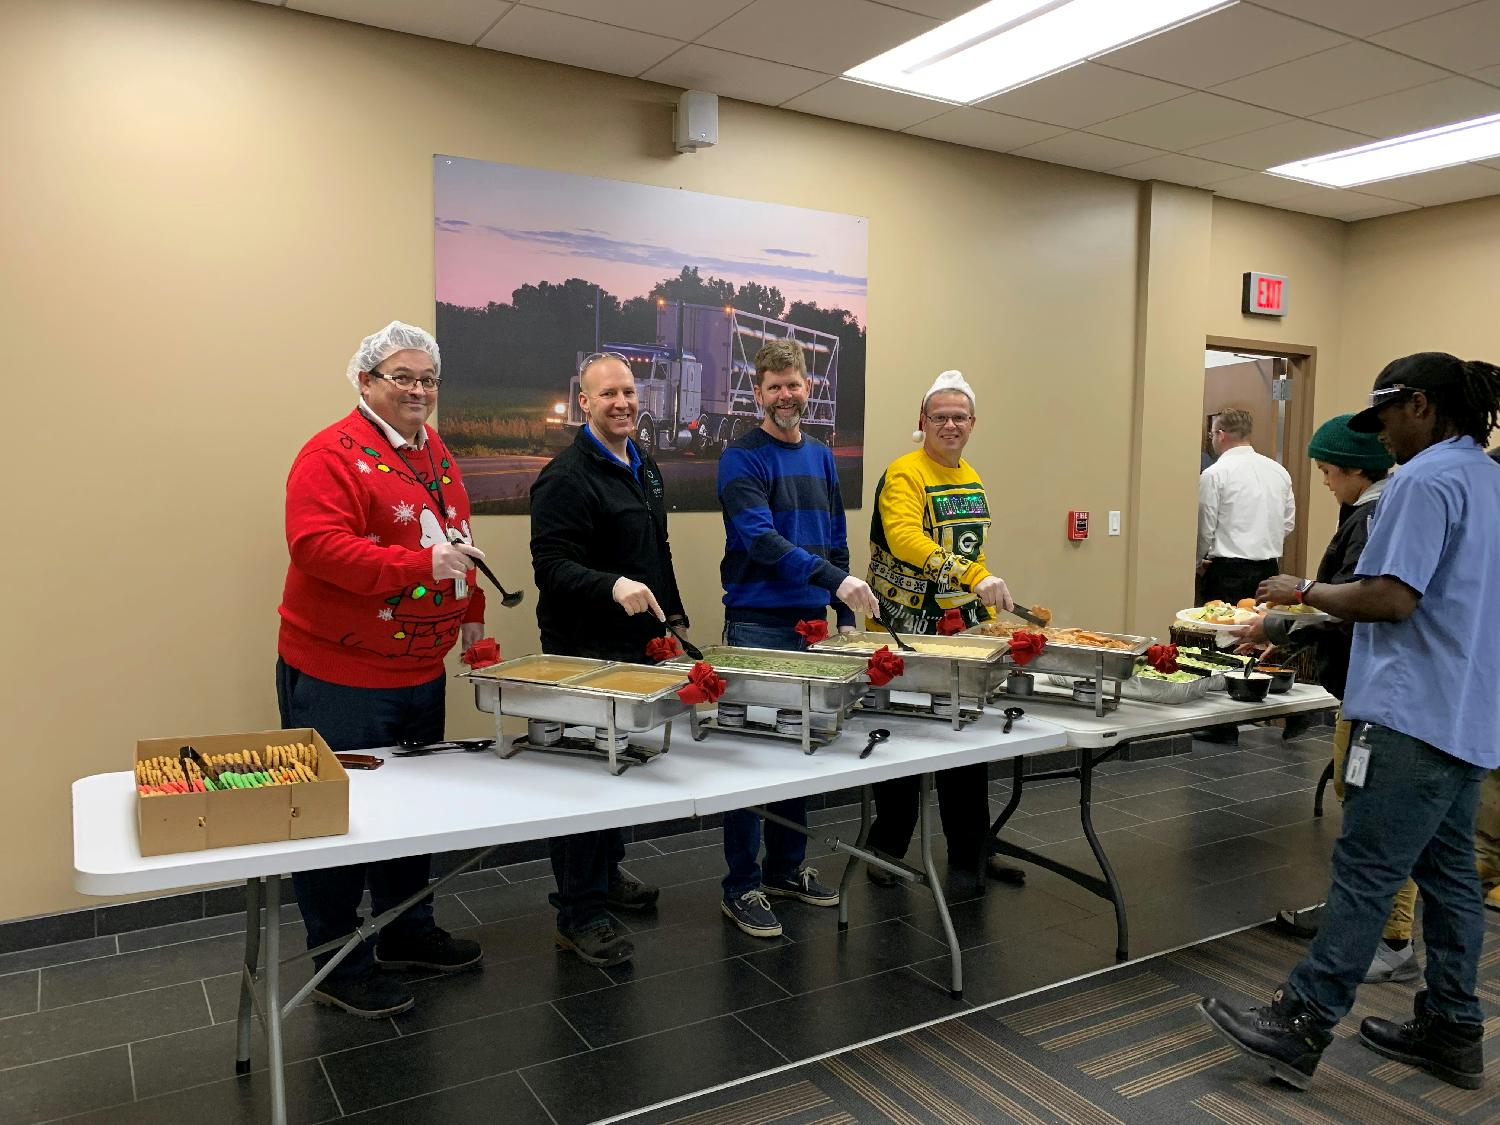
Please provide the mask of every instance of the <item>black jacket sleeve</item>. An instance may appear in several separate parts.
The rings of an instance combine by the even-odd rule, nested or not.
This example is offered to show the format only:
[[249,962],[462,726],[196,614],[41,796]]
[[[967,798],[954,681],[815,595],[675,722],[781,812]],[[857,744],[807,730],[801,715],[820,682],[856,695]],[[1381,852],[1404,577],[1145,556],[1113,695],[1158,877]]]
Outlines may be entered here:
[[593,528],[598,519],[596,498],[587,487],[571,474],[548,471],[558,464],[555,460],[544,469],[531,489],[531,552],[535,579],[539,591],[546,591],[585,607],[607,608],[613,604],[612,590],[620,574],[591,569],[584,564]]

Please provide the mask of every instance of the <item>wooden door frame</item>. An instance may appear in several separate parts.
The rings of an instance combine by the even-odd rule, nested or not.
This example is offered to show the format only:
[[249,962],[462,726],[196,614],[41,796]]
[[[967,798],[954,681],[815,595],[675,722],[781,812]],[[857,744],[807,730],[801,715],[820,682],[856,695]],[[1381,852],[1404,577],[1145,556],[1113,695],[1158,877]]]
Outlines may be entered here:
[[1294,529],[1283,549],[1282,568],[1284,572],[1301,575],[1308,573],[1307,514],[1311,487],[1311,461],[1302,454],[1315,428],[1314,407],[1317,350],[1316,346],[1210,335],[1206,339],[1206,349],[1256,353],[1288,360],[1289,377],[1292,384],[1292,397],[1288,403],[1284,441],[1286,467],[1292,480],[1297,512]]

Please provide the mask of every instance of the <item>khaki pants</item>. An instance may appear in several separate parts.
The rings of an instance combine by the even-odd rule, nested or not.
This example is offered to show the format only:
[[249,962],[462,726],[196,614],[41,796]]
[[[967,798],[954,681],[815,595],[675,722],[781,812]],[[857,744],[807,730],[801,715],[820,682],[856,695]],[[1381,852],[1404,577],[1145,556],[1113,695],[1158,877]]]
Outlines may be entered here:
[[[1394,898],[1391,911],[1382,934],[1383,938],[1398,941],[1410,941],[1412,936],[1417,888],[1415,882],[1409,878],[1406,883]],[[1333,781],[1336,794],[1342,803],[1345,794],[1344,777],[1345,766],[1351,738],[1352,723],[1343,719],[1341,714],[1336,724],[1333,742]],[[1497,809],[1500,809],[1500,797],[1497,797]],[[1499,837],[1496,845],[1500,846]]]

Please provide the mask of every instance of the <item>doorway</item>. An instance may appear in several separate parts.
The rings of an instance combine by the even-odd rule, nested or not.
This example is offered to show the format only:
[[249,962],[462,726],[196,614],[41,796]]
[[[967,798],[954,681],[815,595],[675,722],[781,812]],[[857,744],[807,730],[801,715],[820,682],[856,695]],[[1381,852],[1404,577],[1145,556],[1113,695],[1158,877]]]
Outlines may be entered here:
[[1214,415],[1231,408],[1247,410],[1253,418],[1251,442],[1256,451],[1280,463],[1291,476],[1297,513],[1295,527],[1283,546],[1281,569],[1287,573],[1307,573],[1307,508],[1312,469],[1304,451],[1313,429],[1312,408],[1316,358],[1315,347],[1211,336],[1206,339],[1203,420],[1200,442],[1200,468],[1213,456],[1208,435]]

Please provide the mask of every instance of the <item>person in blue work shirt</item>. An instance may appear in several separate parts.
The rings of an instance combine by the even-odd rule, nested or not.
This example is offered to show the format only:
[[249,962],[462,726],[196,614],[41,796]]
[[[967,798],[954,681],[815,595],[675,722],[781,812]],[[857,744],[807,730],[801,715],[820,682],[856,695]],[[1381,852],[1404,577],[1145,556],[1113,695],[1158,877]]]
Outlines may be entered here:
[[[800,431],[809,393],[802,345],[789,337],[764,344],[755,356],[754,397],[763,415],[762,425],[730,444],[720,459],[717,487],[725,525],[726,549],[721,568],[726,620],[723,640],[729,645],[788,650],[806,647],[796,625],[803,620],[824,620],[832,602],[840,630],[853,631],[856,612],[878,618],[878,601],[866,581],[850,575],[845,516],[830,448]],[[744,933],[770,939],[783,933],[767,896],[787,897],[816,906],[836,906],[839,892],[818,883],[816,870],[805,866],[806,837],[772,821],[765,822],[765,869],[759,863],[762,818],[749,809],[727,813],[722,831],[728,872],[723,881],[723,911]],[[769,812],[806,827],[806,798],[794,798],[769,804]]]
[[1214,998],[1199,1005],[1204,1017],[1238,1049],[1270,1064],[1272,1074],[1299,1089],[1308,1086],[1334,1026],[1347,1013],[1371,961],[1394,896],[1411,875],[1423,898],[1427,988],[1415,995],[1415,1018],[1402,1024],[1372,1016],[1360,1024],[1361,1043],[1381,1055],[1427,1069],[1446,1082],[1471,1090],[1482,1085],[1484,1017],[1475,990],[1484,929],[1482,897],[1472,841],[1481,782],[1500,762],[1500,636],[1500,476],[1483,447],[1500,421],[1500,367],[1429,351],[1394,360],[1379,374],[1367,408],[1348,423],[1355,432],[1379,432],[1401,468],[1380,499],[1352,582],[1337,585],[1278,576],[1262,584],[1258,596],[1273,604],[1303,603],[1355,624],[1343,713],[1353,724],[1342,831],[1332,856],[1332,882],[1318,936],[1269,1007],[1241,1008]]

